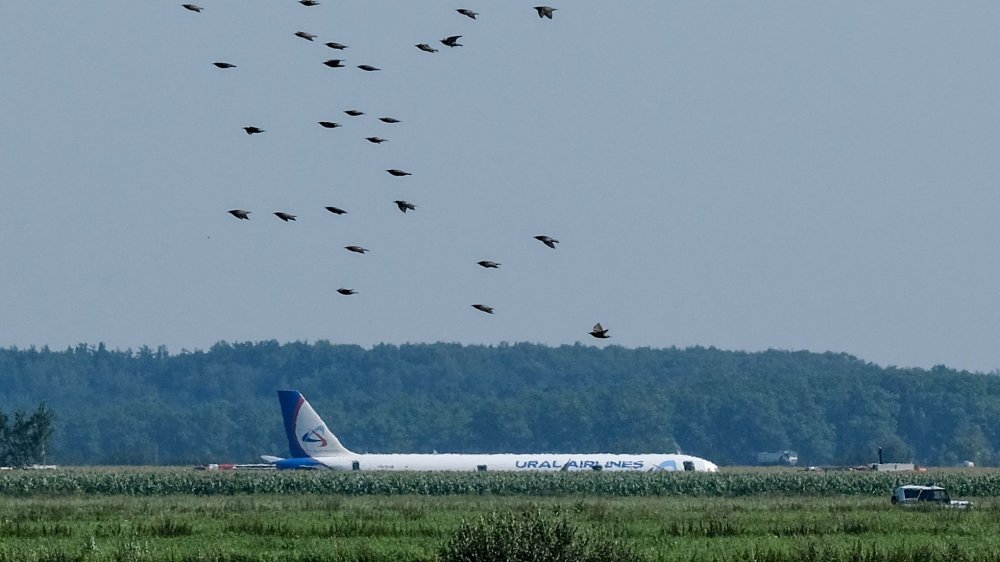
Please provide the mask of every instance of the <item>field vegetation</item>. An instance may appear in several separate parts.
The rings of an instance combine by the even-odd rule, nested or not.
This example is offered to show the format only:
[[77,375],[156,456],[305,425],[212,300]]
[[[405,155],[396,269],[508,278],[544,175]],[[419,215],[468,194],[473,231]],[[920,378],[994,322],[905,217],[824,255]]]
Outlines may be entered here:
[[0,561],[240,561],[245,562],[518,560],[727,561],[1000,561],[1000,474],[988,471],[932,473],[915,480],[948,482],[958,495],[975,500],[975,510],[892,507],[887,498],[896,478],[873,474],[809,474],[797,472],[635,475],[599,474],[503,474],[247,473],[213,474],[164,470],[13,471],[0,473]]

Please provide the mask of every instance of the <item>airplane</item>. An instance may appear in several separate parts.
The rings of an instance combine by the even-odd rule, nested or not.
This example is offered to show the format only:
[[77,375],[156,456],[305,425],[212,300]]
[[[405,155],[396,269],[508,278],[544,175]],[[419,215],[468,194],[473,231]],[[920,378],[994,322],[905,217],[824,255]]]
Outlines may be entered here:
[[512,471],[575,471],[580,470],[603,471],[693,471],[718,472],[718,465],[704,459],[682,454],[541,453],[535,454],[358,454],[345,448],[300,392],[293,390],[279,390],[278,395],[291,456],[287,458],[263,455],[262,459],[280,469],[330,469],[344,471]]

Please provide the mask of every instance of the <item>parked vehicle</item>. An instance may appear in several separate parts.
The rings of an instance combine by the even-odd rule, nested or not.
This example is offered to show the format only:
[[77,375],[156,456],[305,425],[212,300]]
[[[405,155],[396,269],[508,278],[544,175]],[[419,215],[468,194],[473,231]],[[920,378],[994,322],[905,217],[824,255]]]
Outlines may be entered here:
[[946,489],[939,486],[903,485],[897,487],[893,492],[891,499],[891,504],[905,506],[930,505],[940,505],[946,507],[964,509],[972,507],[972,503],[964,500],[952,500]]
[[796,466],[799,457],[795,451],[787,450],[779,452],[762,452],[758,453],[756,459],[758,465],[763,465]]

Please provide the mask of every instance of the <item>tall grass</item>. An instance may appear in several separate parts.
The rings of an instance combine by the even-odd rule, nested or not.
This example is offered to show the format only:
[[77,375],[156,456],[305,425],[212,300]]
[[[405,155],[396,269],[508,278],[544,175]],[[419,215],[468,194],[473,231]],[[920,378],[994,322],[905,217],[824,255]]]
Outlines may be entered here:
[[464,522],[440,552],[441,562],[474,562],[489,561],[524,562],[548,561],[557,562],[641,562],[646,559],[626,543],[606,535],[582,533],[564,517],[545,516],[538,511],[527,511],[520,514],[510,512],[489,514],[471,522]]
[[315,494],[237,496],[72,496],[0,497],[0,561],[81,560],[100,562],[115,560],[284,562],[341,560],[432,561],[466,543],[474,553],[477,533],[486,533],[495,546],[510,537],[517,544],[546,544],[583,557],[587,556],[556,538],[566,536],[562,524],[595,549],[605,547],[603,557],[635,557],[657,562],[762,560],[766,561],[817,560],[847,561],[946,560],[1000,562],[993,553],[1000,553],[1000,500],[979,497],[976,510],[906,509],[891,506],[886,498],[766,496],[720,498],[557,496],[323,496]]

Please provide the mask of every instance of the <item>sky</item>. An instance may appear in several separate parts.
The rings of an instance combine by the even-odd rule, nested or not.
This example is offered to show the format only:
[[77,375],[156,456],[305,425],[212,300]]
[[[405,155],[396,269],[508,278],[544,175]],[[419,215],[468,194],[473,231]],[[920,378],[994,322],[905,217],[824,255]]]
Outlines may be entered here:
[[[318,341],[361,344],[437,342],[570,344],[844,352],[886,366],[1000,370],[1000,252],[997,248],[1000,165],[1000,2],[971,0],[958,5],[926,1],[557,1],[553,20],[538,18],[532,0],[325,0],[311,8],[290,0],[198,0],[200,14],[164,0],[51,1],[0,4],[0,346],[64,348],[87,342],[121,349],[166,346],[172,352],[209,348],[218,341]],[[601,343],[587,334],[598,321],[612,338]],[[543,233],[561,241],[553,251],[532,238]],[[446,48],[439,39],[462,34],[461,47]],[[251,210],[249,222],[228,215],[230,208]],[[417,205],[404,215],[392,202],[398,198]],[[342,249],[352,243],[371,250],[363,256]],[[297,214],[296,222],[281,222],[274,211]],[[250,137],[241,128],[252,124],[267,131]],[[345,69],[323,66],[331,58],[345,59]],[[479,259],[500,262],[500,269],[481,269]],[[470,307],[478,302],[495,308],[491,316]],[[476,21],[457,13],[457,7],[478,11]],[[393,178],[387,168],[406,169],[412,176]],[[294,36],[297,30],[318,35],[313,43]],[[330,131],[316,124],[325,119],[343,125]],[[330,40],[349,45],[341,52],[323,45]],[[440,52],[422,53],[416,43],[429,43]],[[379,146],[364,140],[373,134],[389,140]],[[217,70],[215,60],[238,65]]]

